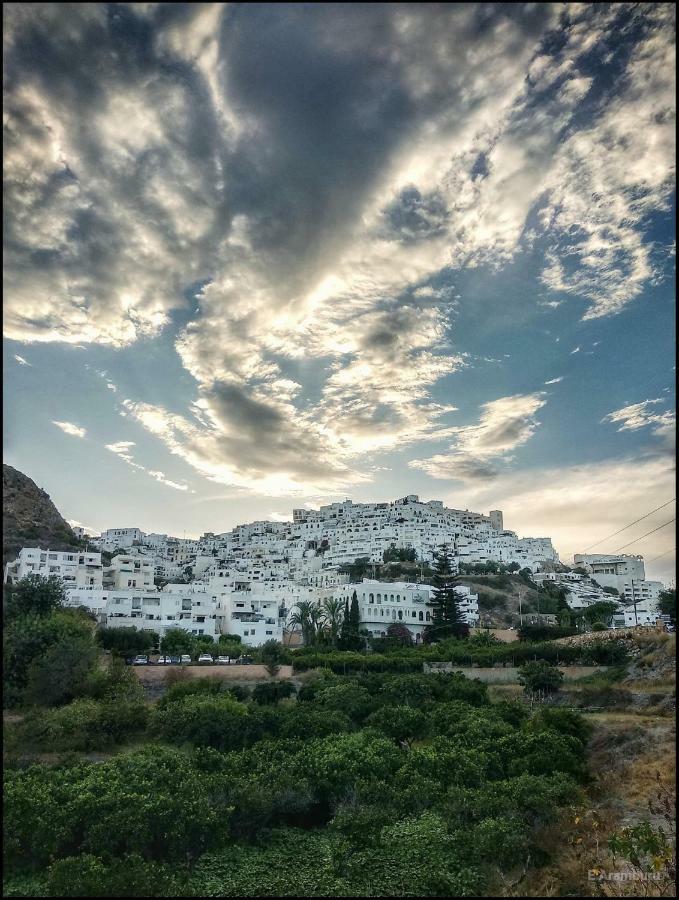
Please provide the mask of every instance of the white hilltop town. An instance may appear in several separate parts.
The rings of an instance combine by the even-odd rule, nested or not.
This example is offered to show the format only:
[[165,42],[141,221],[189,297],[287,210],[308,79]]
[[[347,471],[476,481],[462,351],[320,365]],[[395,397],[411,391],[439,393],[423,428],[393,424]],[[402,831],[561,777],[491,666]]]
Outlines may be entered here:
[[[26,547],[5,568],[4,581],[11,583],[31,574],[62,577],[69,605],[89,608],[106,627],[136,626],[157,631],[161,637],[169,629],[182,628],[196,635],[238,634],[245,645],[258,646],[269,640],[300,641],[288,624],[296,607],[302,600],[320,604],[329,599],[349,600],[356,591],[362,627],[376,637],[384,636],[390,623],[404,623],[418,642],[431,616],[426,605],[432,588],[424,574],[438,548],[446,543],[457,566],[493,562],[517,569],[529,569],[534,583],[549,581],[565,587],[567,605],[575,611],[602,600],[615,602],[614,626],[656,625],[661,582],[646,581],[642,556],[576,554],[571,568],[562,564],[549,537],[520,537],[504,527],[502,511],[492,510],[488,515],[445,507],[440,500],[421,501],[415,494],[390,502],[372,503],[336,502],[316,509],[294,509],[291,522],[255,521],[220,534],[206,533],[197,540],[143,532],[138,528],[111,528],[94,537],[77,528],[75,532],[87,542],[88,550],[62,552]],[[361,560],[368,572],[392,553],[403,549],[421,565],[417,582],[381,581],[365,577],[352,581],[349,567]],[[478,596],[467,586],[459,586],[461,607],[470,626],[479,624]]]

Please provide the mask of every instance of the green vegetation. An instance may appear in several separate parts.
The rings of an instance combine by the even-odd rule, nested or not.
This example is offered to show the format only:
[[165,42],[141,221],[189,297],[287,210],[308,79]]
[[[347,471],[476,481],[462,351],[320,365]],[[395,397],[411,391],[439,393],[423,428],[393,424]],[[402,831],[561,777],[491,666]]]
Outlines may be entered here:
[[[532,715],[521,703],[490,703],[487,685],[459,674],[422,674],[422,663],[428,659],[524,662],[526,672],[553,670],[542,654],[556,661],[581,659],[585,648],[533,643],[501,644],[489,633],[417,647],[396,644],[382,653],[335,650],[331,643],[294,651],[269,641],[255,655],[272,668],[292,658],[296,670],[321,667],[305,676],[297,694],[293,681],[262,681],[250,692],[216,678],[173,679],[159,703],[145,703],[139,682],[117,653],[104,656],[87,619],[42,598],[28,615],[15,608],[4,626],[12,663],[4,674],[23,706],[24,718],[7,726],[4,789],[5,896],[479,896],[502,874],[538,858],[536,828],[555,820],[561,808],[575,803],[588,777],[584,763],[588,724],[570,710],[546,709]],[[38,690],[50,673],[61,689],[38,702]],[[85,664],[73,655],[73,639],[81,642]],[[30,754],[50,752],[50,762],[32,762]],[[81,754],[98,753],[96,763]]]
[[669,616],[672,623],[676,624],[676,588],[660,591],[658,599],[658,606],[661,614]]
[[561,805],[573,802],[586,778],[583,762],[587,728],[576,715],[549,709],[531,719],[519,705],[489,703],[485,685],[458,675],[368,675],[345,678],[326,672],[315,675],[294,702],[240,702],[209,679],[201,689],[194,682],[174,686],[149,717],[144,748],[120,754],[105,762],[7,768],[5,775],[5,860],[8,896],[32,880],[47,896],[157,896],[175,892],[181,895],[264,896],[478,895],[498,868],[509,871],[531,851],[534,825],[552,820]]
[[124,657],[151,652],[158,644],[158,634],[150,630],[131,627],[109,628],[104,627],[97,630],[96,637],[102,647]]
[[423,637],[426,643],[443,640],[450,637],[459,638],[468,636],[470,629],[460,608],[460,595],[456,589],[459,577],[454,571],[454,564],[448,547],[444,544],[438,553],[434,554],[434,576],[432,580],[433,589],[430,593],[427,605],[431,610],[431,624],[426,626]]
[[536,692],[554,693],[560,689],[564,677],[562,672],[554,665],[544,660],[536,660],[523,665],[519,670],[519,683],[524,684],[524,689],[527,693]]

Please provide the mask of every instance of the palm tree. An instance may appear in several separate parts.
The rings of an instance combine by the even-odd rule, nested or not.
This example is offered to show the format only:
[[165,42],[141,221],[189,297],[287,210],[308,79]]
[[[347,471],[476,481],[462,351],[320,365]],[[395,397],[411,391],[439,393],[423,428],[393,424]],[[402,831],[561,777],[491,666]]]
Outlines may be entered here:
[[340,599],[328,598],[323,602],[323,608],[326,618],[326,623],[330,630],[330,638],[333,649],[336,649],[341,626],[344,616],[344,604]]
[[302,600],[297,603],[291,616],[287,623],[293,628],[297,625],[302,633],[302,637],[304,645],[310,645],[315,637],[316,632],[316,628],[314,620],[314,612],[316,605],[310,601]]
[[314,645],[317,643],[326,624],[326,619],[322,609],[318,604],[313,604],[309,615],[311,630],[311,641]]

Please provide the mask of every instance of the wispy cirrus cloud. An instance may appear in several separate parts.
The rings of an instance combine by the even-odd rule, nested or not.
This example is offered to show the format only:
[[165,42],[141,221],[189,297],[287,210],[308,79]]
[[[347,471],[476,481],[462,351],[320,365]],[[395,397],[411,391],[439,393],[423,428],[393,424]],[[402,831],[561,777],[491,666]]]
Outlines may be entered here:
[[131,441],[121,441],[105,445],[106,449],[115,454],[130,466],[135,469],[144,472],[159,482],[169,487],[182,491],[192,491],[187,484],[176,482],[167,478],[162,471],[148,469],[144,466],[134,460],[132,448],[136,446],[135,442]]
[[58,427],[67,434],[79,438],[84,438],[87,433],[86,429],[73,423],[62,421],[52,420],[52,423]]

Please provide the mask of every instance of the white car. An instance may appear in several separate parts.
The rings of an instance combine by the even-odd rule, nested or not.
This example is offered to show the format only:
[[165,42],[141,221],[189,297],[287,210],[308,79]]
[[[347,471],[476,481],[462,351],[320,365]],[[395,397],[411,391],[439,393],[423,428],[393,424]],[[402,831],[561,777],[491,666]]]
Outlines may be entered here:
[[180,658],[180,662],[183,664],[189,663],[193,662],[191,656],[187,654],[183,654]]
[[214,662],[213,658],[210,654],[204,653],[199,655],[198,659],[198,663],[212,663]]
[[230,664],[230,657],[221,655],[217,657],[216,662],[219,664],[223,664],[227,665]]

